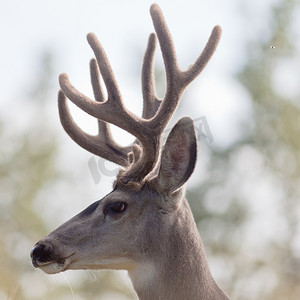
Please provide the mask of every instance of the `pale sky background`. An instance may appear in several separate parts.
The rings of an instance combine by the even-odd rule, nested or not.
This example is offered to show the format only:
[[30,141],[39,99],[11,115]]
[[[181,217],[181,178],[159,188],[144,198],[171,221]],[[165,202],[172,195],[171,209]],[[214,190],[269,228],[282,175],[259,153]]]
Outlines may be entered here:
[[[47,51],[54,56],[54,72],[58,78],[59,73],[66,72],[74,85],[86,94],[91,94],[88,64],[93,54],[86,41],[86,34],[91,31],[95,32],[107,52],[121,90],[126,105],[136,113],[141,113],[142,103],[139,75],[143,56],[149,34],[154,30],[148,9],[153,1],[105,1],[101,0],[73,1],[24,1],[16,0],[8,1],[0,0],[1,47],[0,68],[1,90],[0,113],[4,116],[14,112],[16,122],[21,122],[26,113],[26,107],[21,108],[23,94],[33,85],[33,81],[38,72],[41,53]],[[261,29],[268,20],[266,9],[269,3],[275,3],[275,0],[259,1],[218,0],[202,1],[171,1],[157,1],[162,9],[172,34],[180,66],[184,69],[194,62],[202,50],[214,25],[222,25],[223,35],[217,51],[206,69],[191,85],[187,91],[189,97],[185,97],[183,113],[195,118],[205,115],[213,133],[215,146],[228,146],[241,135],[239,123],[247,119],[251,113],[247,94],[239,84],[231,77],[246,59],[245,54],[245,40],[259,34],[262,38],[268,34]],[[88,132],[95,132],[95,123],[75,109],[75,118]],[[248,25],[242,11],[247,11],[248,17],[256,21]],[[53,91],[53,101],[55,101],[59,83],[54,82]],[[162,65],[159,47],[156,52],[157,65]],[[121,134],[118,141],[126,143],[128,136]],[[57,109],[54,104],[48,109]],[[57,123],[57,118],[53,123]]]

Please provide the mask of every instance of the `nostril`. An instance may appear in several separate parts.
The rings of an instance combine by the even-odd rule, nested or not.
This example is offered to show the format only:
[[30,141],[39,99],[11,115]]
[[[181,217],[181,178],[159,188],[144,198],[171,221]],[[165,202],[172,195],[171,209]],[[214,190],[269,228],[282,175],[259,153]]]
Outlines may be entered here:
[[32,250],[31,250],[30,254],[34,267],[38,267],[38,266],[37,262],[42,260],[43,256],[45,256],[45,245],[41,244],[36,244]]

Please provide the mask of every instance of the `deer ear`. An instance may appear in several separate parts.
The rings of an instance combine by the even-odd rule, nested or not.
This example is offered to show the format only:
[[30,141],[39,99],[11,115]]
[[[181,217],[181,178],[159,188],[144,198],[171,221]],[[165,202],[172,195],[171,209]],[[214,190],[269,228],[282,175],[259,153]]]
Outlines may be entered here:
[[188,117],[184,117],[178,121],[176,125],[172,129],[169,135],[162,151],[160,169],[157,178],[158,189],[165,194],[169,195],[181,187],[188,180],[194,169],[196,161],[197,145],[193,121]]

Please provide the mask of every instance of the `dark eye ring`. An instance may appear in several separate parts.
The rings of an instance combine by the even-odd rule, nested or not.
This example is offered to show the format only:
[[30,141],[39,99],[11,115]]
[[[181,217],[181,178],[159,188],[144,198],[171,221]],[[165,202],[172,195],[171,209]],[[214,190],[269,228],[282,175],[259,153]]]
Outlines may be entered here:
[[105,216],[106,214],[111,212],[112,213],[121,213],[125,211],[127,207],[127,203],[121,202],[113,202],[115,203],[110,203],[105,206],[104,211]]

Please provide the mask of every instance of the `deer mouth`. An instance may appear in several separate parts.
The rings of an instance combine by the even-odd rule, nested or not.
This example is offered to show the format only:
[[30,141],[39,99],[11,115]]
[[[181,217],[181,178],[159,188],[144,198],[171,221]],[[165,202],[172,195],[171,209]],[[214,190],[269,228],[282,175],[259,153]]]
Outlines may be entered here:
[[64,263],[52,262],[48,262],[50,263],[41,263],[36,266],[44,272],[48,274],[54,274],[65,271],[66,269]]
[[71,258],[75,253],[65,258],[58,261],[42,262],[37,261],[34,263],[33,264],[35,267],[40,269],[44,272],[48,274],[54,274],[62,272],[67,270],[71,264],[72,263]]

